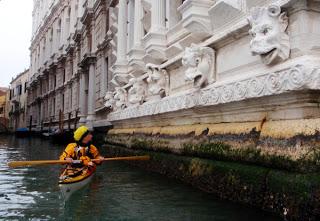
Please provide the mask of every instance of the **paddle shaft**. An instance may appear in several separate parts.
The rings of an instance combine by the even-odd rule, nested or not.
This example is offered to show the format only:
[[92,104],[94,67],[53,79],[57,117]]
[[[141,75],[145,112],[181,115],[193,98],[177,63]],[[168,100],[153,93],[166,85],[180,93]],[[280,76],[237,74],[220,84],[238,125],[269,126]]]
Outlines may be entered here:
[[150,160],[150,156],[146,155],[144,156],[135,156],[121,157],[105,158],[100,160],[98,159],[94,159],[90,160],[93,162],[102,161],[117,161],[121,160],[119,161],[123,160],[121,161],[130,160]]
[[41,165],[54,164],[66,164],[70,163],[70,161],[64,160],[40,160],[38,161],[12,161],[8,163],[8,166],[10,167],[14,167],[31,166]]
[[[12,161],[8,163],[8,166],[11,167],[34,166],[40,165],[61,164],[67,164],[72,162],[65,160],[40,160],[38,161]],[[147,155],[145,156],[135,156],[123,157],[105,158],[98,160],[100,159],[92,159],[93,162],[109,161],[129,160],[149,160],[150,158],[151,157]],[[82,161],[77,161],[77,163],[80,163]]]

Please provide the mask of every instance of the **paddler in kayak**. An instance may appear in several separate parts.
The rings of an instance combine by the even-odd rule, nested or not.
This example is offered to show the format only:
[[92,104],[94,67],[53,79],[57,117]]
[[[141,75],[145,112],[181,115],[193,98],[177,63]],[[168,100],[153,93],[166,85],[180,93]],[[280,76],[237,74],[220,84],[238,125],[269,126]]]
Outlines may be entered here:
[[[86,166],[86,167],[95,166],[95,164],[101,164],[100,160],[105,159],[100,154],[98,150],[95,146],[91,144],[92,140],[92,135],[88,128],[85,126],[80,126],[74,133],[74,137],[75,143],[72,143],[68,144],[64,151],[61,155],[59,159],[62,160],[66,160],[70,161],[70,165],[68,165],[68,167],[79,168]],[[99,161],[92,162],[91,159],[96,159]],[[77,162],[81,161],[81,163]]]

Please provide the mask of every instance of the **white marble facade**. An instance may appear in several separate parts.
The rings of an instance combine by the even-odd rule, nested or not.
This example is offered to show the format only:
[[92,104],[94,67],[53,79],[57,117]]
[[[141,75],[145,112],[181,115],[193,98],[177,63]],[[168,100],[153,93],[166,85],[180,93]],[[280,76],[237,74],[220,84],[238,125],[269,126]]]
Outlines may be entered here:
[[[34,20],[34,33],[31,48],[31,78],[30,91],[36,91],[40,87],[42,91],[38,95],[41,99],[40,104],[33,101],[28,106],[43,105],[46,113],[41,114],[43,122],[56,121],[60,110],[66,115],[71,113],[71,118],[80,117],[80,123],[85,123],[92,127],[110,123],[121,126],[133,119],[148,119],[149,124],[158,123],[158,115],[170,117],[175,116],[183,118],[179,113],[200,108],[199,113],[193,112],[200,119],[203,115],[213,122],[223,122],[223,104],[235,104],[234,114],[242,112],[246,100],[256,99],[256,105],[264,104],[264,98],[310,91],[320,92],[320,2],[315,0],[235,0],[120,0],[116,1],[90,0],[61,0],[59,1],[35,1]],[[283,115],[274,120],[312,117],[319,118],[318,114],[307,116],[301,107],[297,115],[293,104],[288,105],[278,99],[277,107],[288,108],[287,115]],[[263,110],[253,107],[256,116],[262,116]],[[221,115],[217,118],[215,107],[219,108]],[[45,2],[45,6],[39,6],[40,2]],[[192,123],[203,122],[195,119]],[[184,124],[182,119],[176,124]],[[300,106],[307,106],[301,101]]]

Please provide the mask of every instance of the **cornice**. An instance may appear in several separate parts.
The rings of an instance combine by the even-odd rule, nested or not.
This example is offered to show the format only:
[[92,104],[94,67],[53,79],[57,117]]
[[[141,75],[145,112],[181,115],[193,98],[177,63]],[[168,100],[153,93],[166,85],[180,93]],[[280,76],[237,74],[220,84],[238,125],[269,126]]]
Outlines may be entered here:
[[71,43],[69,44],[68,45],[65,50],[67,54],[68,55],[73,53],[75,46],[75,45]]
[[83,15],[80,20],[84,25],[90,26],[91,25],[92,17],[93,19],[93,14],[94,12],[92,8],[86,8]]
[[81,30],[76,29],[74,34],[72,38],[75,42],[76,44],[79,43],[80,43],[82,34],[81,35]]
[[96,56],[95,54],[87,53],[86,53],[80,63],[80,67],[83,68],[90,64],[91,64],[96,62]]
[[97,0],[94,5],[93,8],[93,10],[95,18],[99,16],[101,12],[102,13],[106,13],[106,0]]

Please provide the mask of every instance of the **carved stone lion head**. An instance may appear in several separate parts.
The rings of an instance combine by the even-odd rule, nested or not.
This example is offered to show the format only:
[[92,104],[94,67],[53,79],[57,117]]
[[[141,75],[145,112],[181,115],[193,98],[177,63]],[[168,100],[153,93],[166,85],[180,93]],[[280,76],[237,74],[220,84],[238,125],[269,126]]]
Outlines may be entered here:
[[132,84],[132,86],[128,91],[128,99],[129,103],[134,104],[142,104],[145,100],[146,89],[146,85],[144,81],[140,79],[133,78],[128,82]]
[[290,52],[290,46],[289,37],[286,31],[288,24],[288,18],[285,12],[281,12],[280,6],[275,5],[271,5],[268,7],[254,7],[251,11],[251,15],[248,19],[251,26],[249,32],[252,37],[252,39],[250,43],[250,47],[253,55],[260,55],[263,63],[268,64],[272,64],[286,60],[289,56]]
[[104,103],[105,107],[106,107],[110,109],[114,109],[113,108],[115,104],[114,96],[114,92],[108,91],[105,96],[104,99],[105,101],[105,105]]

